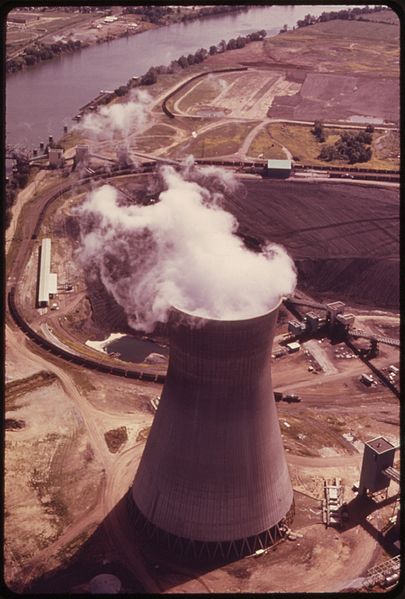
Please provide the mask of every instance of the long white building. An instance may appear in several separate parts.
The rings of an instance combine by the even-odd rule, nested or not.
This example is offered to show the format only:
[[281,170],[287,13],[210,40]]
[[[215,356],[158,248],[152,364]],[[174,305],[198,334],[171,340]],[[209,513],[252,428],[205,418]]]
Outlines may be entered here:
[[39,280],[38,303],[39,307],[48,306],[50,297],[57,293],[57,273],[50,273],[51,263],[51,238],[44,238],[41,244],[40,267]]

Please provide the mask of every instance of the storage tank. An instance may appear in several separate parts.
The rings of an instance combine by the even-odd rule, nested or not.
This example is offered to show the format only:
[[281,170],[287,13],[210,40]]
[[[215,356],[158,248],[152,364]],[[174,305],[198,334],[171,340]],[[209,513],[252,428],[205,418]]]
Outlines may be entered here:
[[173,551],[198,557],[239,557],[270,545],[282,536],[293,515],[293,492],[286,461],[272,388],[270,361],[279,304],[269,313],[245,320],[218,320],[194,316],[173,307],[169,315],[170,351],[168,372],[159,404],[132,488],[133,509],[136,522]]

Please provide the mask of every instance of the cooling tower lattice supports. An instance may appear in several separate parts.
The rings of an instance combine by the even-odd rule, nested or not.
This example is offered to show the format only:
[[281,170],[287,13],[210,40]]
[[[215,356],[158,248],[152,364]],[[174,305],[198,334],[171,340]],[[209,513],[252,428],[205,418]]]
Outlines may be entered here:
[[152,536],[156,536],[174,551],[199,556],[240,556],[272,544],[283,535],[283,524],[290,524],[293,512],[293,495],[272,390],[270,364],[272,345],[278,310],[278,306],[269,313],[255,318],[236,321],[223,321],[190,316],[174,308],[170,316],[170,357],[167,377],[159,405],[132,488],[134,519]]

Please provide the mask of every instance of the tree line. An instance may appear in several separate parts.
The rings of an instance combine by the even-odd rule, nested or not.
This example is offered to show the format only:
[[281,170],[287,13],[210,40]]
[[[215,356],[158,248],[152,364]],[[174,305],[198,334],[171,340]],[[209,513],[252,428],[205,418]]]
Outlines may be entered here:
[[52,59],[53,57],[65,52],[71,52],[88,46],[89,44],[85,43],[80,40],[72,40],[70,39],[66,41],[60,41],[49,44],[45,44],[41,42],[36,42],[25,48],[20,56],[6,61],[6,72],[15,72],[22,69],[25,66],[29,66],[41,61]]
[[248,5],[237,5],[231,4],[229,5],[216,5],[197,7],[172,6],[158,5],[132,6],[128,6],[123,9],[122,14],[136,14],[140,16],[144,19],[156,25],[166,25],[175,22],[183,22],[211,15],[229,13],[248,9]]
[[[339,139],[333,144],[329,144],[322,146],[318,159],[329,162],[333,160],[342,160],[351,164],[369,161],[372,156],[371,143],[372,143],[374,128],[372,125],[368,125],[365,130],[362,130],[355,134],[343,131]],[[321,143],[325,141],[327,137],[323,124],[319,121],[315,121],[314,126],[311,130],[312,133],[317,139]]]
[[266,30],[260,30],[246,35],[231,39],[227,42],[222,40],[216,45],[211,45],[209,49],[200,48],[196,52],[180,56],[177,60],[172,60],[169,65],[152,66],[145,74],[135,79],[130,79],[126,84],[119,87],[114,90],[117,96],[124,96],[131,88],[146,85],[153,85],[157,80],[159,74],[173,74],[192,65],[202,63],[208,56],[234,49],[242,48],[246,45],[254,41],[261,41],[266,35]]
[[381,11],[386,9],[386,6],[379,5],[372,8],[368,6],[362,7],[357,7],[344,9],[337,11],[322,12],[320,16],[316,17],[308,14],[301,20],[297,20],[297,26],[298,28],[307,26],[322,22],[339,19],[342,20],[363,20],[362,15]]

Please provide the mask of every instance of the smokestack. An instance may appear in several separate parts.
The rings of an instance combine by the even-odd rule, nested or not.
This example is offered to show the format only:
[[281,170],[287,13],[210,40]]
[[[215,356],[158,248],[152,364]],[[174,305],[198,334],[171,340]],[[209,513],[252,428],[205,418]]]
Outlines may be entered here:
[[141,525],[170,550],[199,558],[228,557],[238,558],[270,545],[282,536],[293,515],[293,491],[289,476],[272,388],[270,361],[279,304],[266,314],[243,320],[217,320],[193,316],[173,307],[169,315],[170,355],[168,373],[159,405],[132,488],[132,496],[137,525]]
[[66,125],[64,125],[63,130],[63,131],[65,135],[68,131],[68,126]]
[[40,142],[39,146],[41,150],[44,150],[44,142]]
[[53,136],[51,135],[49,135],[48,140],[49,144],[52,144],[53,142]]

